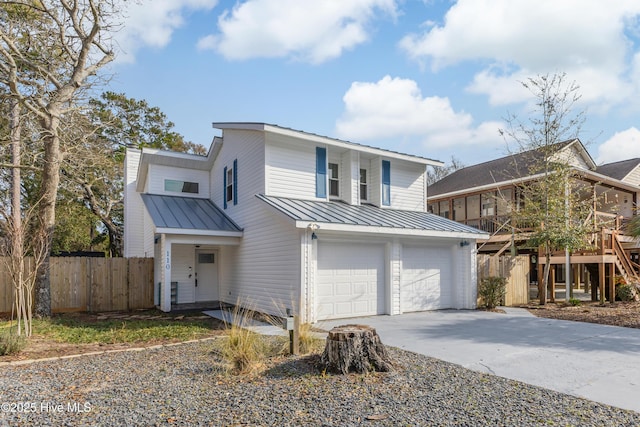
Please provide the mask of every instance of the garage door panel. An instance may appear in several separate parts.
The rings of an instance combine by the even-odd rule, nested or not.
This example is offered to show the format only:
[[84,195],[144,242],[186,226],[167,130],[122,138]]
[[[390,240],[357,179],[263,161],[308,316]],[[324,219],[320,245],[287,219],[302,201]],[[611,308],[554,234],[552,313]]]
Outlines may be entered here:
[[353,244],[355,243],[320,242],[318,245],[317,294],[318,319],[325,319],[362,316],[380,314],[384,312],[384,247],[379,245]]
[[451,308],[450,278],[451,270],[448,247],[404,247],[403,252],[403,261],[401,295],[401,307],[403,312]]

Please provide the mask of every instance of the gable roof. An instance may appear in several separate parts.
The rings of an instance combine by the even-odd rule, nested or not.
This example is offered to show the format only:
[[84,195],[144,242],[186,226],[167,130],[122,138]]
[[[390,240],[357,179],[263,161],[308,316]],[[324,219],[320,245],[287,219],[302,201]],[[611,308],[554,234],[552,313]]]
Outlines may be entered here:
[[[499,183],[510,182],[522,180],[531,176],[530,169],[544,158],[544,151],[540,149],[535,149],[514,154],[457,170],[428,187],[428,198],[465,190],[480,189],[484,187],[494,187]],[[559,153],[571,147],[575,147],[588,166],[595,168],[595,164],[581,142],[577,138],[555,144],[554,150]]]
[[637,167],[640,165],[640,158],[633,158],[625,160],[601,165],[596,169],[596,172],[603,175],[608,176],[615,179],[622,180]]
[[209,199],[161,195],[141,194],[143,201],[156,227],[156,231],[160,233],[170,233],[191,234],[190,232],[199,231],[199,234],[218,236],[242,236],[242,229]]
[[257,195],[258,198],[295,221],[298,228],[305,228],[311,223],[318,223],[321,230],[356,231],[419,236],[448,237],[455,237],[475,239],[487,238],[488,234],[482,231],[427,212],[398,210],[394,209],[381,208],[371,205],[351,205],[337,201],[319,201],[295,199],[271,196]]
[[416,155],[402,153],[398,152],[329,137],[272,124],[256,122],[213,122],[212,126],[218,129],[251,130],[260,131],[283,135],[310,141],[314,143],[340,147],[370,153],[376,155],[399,159],[434,166],[442,166],[444,163],[440,161]]

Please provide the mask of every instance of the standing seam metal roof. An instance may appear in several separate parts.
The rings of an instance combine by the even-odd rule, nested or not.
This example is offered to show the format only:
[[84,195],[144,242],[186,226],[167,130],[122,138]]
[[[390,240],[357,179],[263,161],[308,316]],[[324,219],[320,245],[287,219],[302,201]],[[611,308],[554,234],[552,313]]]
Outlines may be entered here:
[[481,235],[486,233],[482,231],[427,212],[397,210],[397,209],[380,208],[372,205],[351,205],[337,201],[318,201],[294,199],[270,196],[266,196],[259,194],[258,198],[296,221],[307,221],[312,222],[364,226],[383,227],[399,229],[422,230],[448,232],[472,233]]
[[145,194],[141,194],[143,201],[156,227],[161,228],[167,228],[200,230],[234,232],[239,232],[243,230],[236,224],[221,210],[209,199],[186,197]]

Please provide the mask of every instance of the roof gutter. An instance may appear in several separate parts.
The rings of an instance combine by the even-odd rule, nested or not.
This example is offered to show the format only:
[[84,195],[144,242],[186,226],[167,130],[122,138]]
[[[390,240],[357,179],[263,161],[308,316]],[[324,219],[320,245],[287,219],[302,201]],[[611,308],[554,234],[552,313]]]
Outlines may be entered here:
[[372,226],[345,224],[327,223],[307,220],[301,221],[295,221],[295,226],[299,229],[305,229],[314,224],[318,224],[318,230],[345,232],[365,233],[372,234],[383,235],[425,237],[455,238],[476,240],[474,239],[488,239],[490,235],[481,231],[475,232],[456,232],[433,230],[424,230],[409,228],[405,229],[401,228]]

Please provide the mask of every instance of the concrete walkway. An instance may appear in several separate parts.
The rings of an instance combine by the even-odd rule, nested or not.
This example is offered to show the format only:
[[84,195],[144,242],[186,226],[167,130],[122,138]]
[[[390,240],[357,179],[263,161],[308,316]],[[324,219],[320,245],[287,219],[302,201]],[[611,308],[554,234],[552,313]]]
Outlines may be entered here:
[[263,335],[270,335],[274,336],[283,335],[288,335],[288,332],[277,326],[246,317],[238,313],[234,314],[228,310],[210,310],[208,311],[204,311],[203,314],[217,319],[229,324],[234,324]]
[[395,316],[379,316],[320,322],[318,326],[327,330],[334,326],[346,324],[365,324],[376,328],[384,344],[404,349],[461,365],[466,368],[520,381],[595,401],[640,412],[640,329],[629,328],[538,318],[523,309],[507,309],[507,314],[478,311],[450,310],[406,314]]

